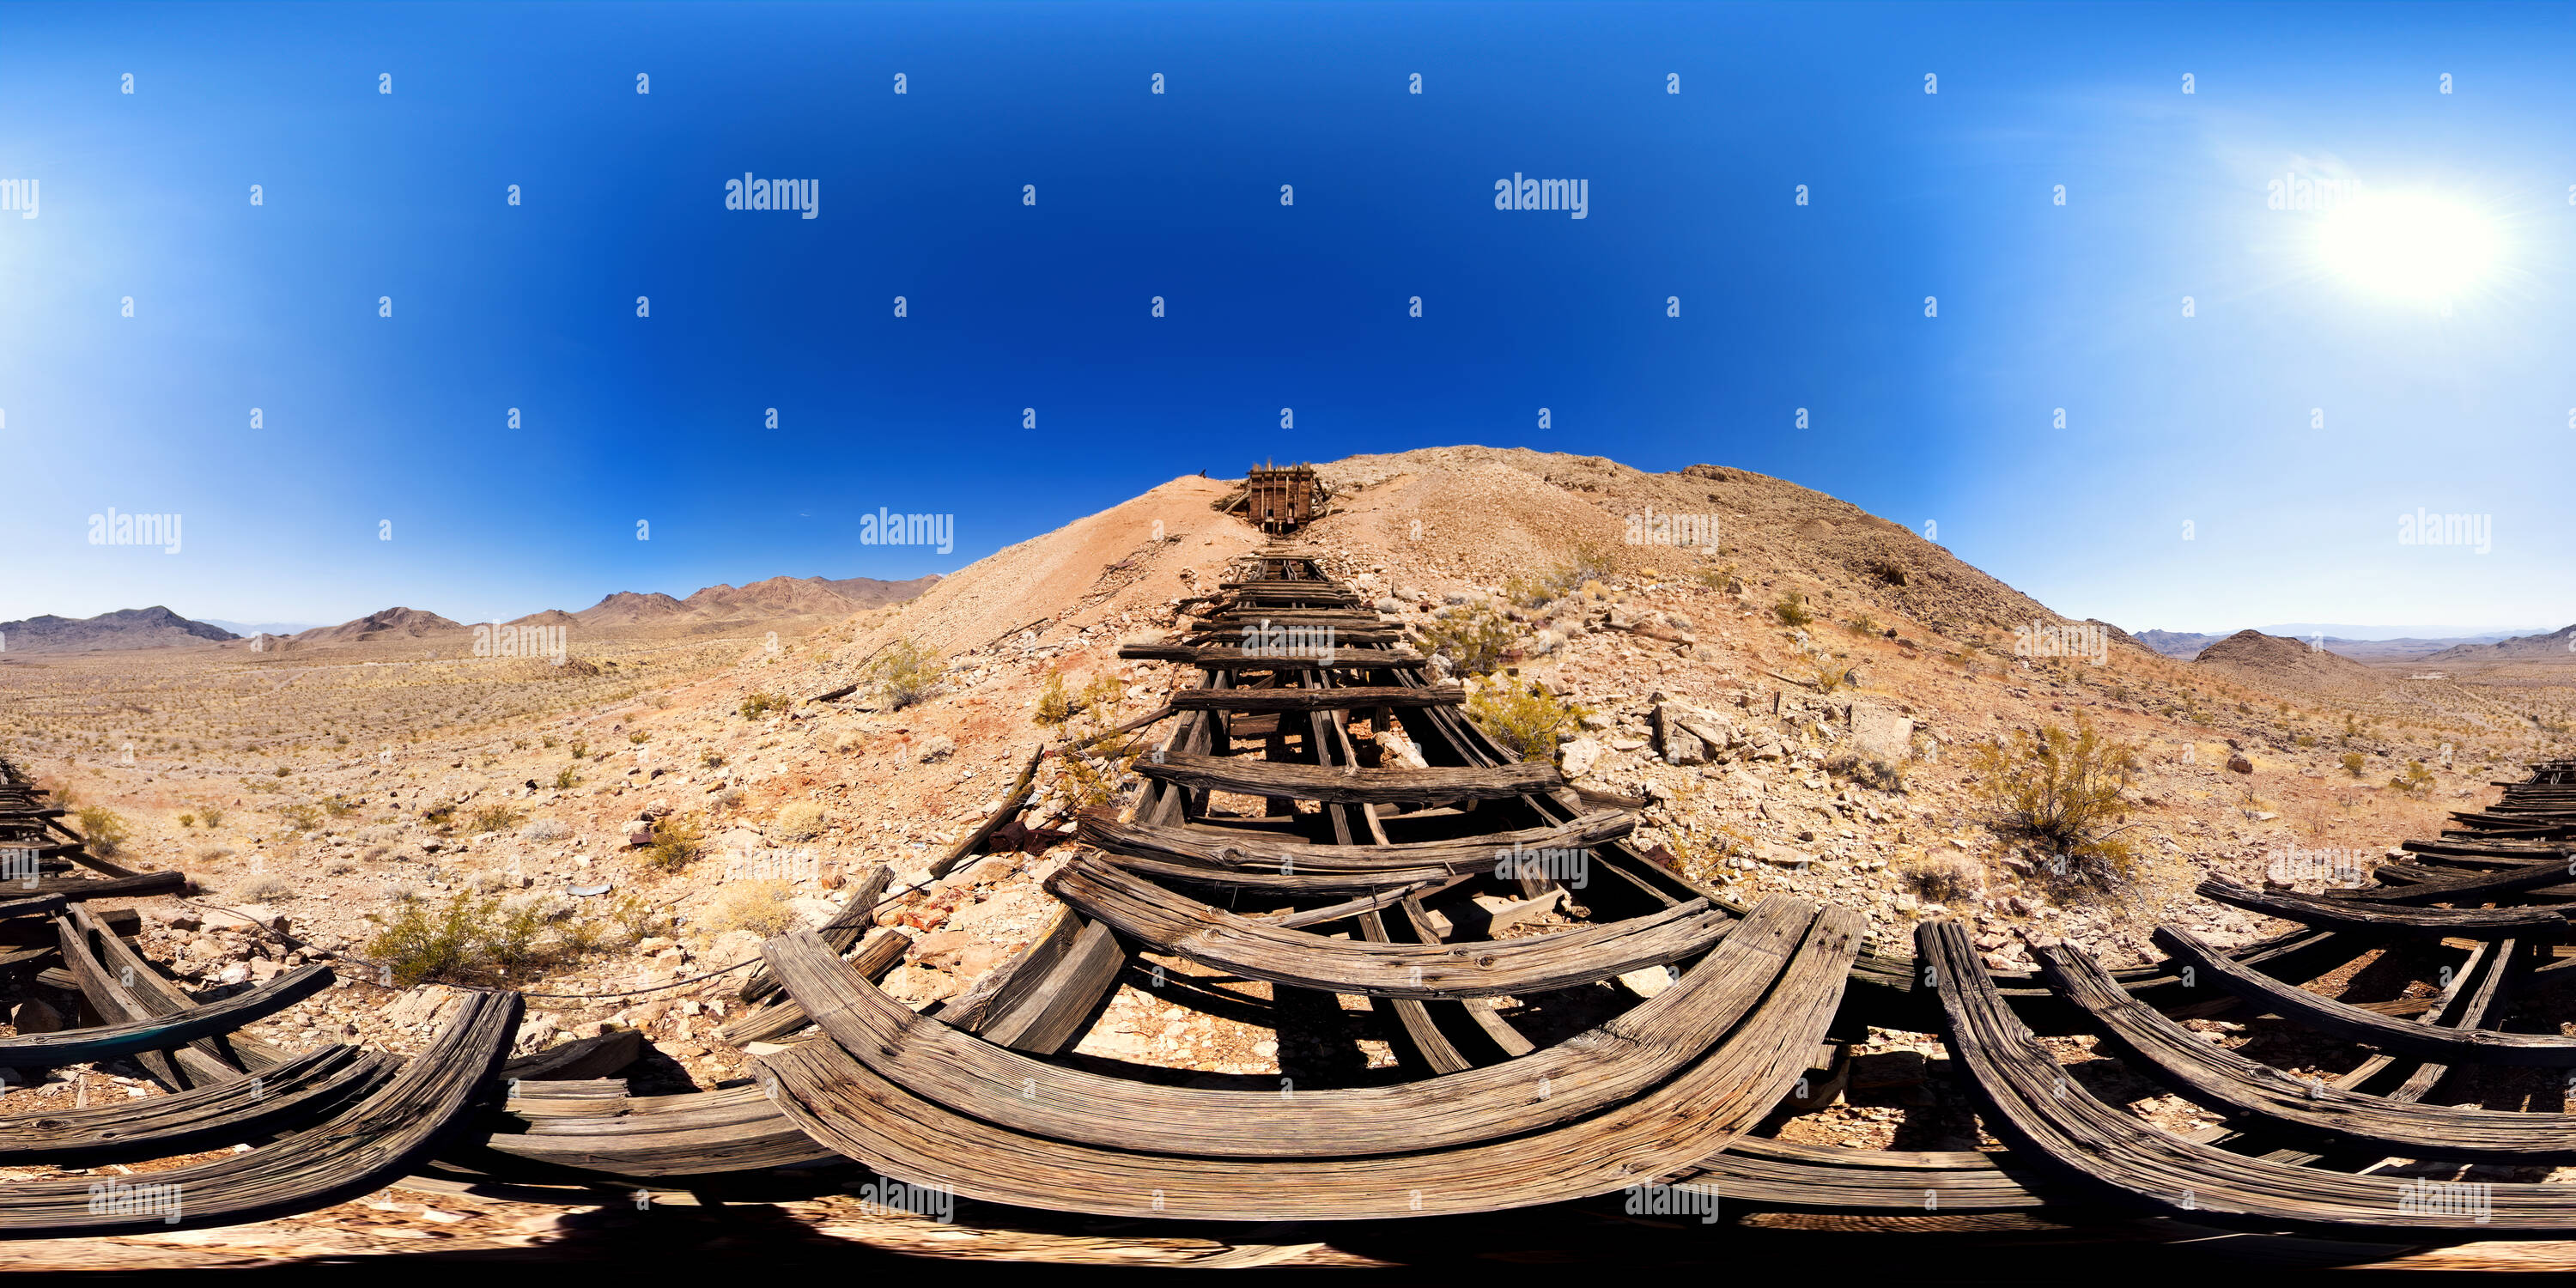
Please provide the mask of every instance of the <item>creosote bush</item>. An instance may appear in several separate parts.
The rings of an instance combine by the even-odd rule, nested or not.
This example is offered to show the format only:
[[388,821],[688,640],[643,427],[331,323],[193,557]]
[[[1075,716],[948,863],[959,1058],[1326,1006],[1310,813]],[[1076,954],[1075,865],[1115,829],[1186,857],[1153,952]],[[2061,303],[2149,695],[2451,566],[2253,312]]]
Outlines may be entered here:
[[2123,793],[2139,768],[2134,747],[2099,735],[2088,720],[2072,733],[2056,725],[2045,726],[2036,738],[2027,730],[2015,729],[2009,742],[1991,741],[1977,748],[1972,763],[1981,791],[2000,812],[1999,828],[2044,844],[2052,855],[2091,860],[2112,875],[2125,875],[2135,856],[2112,825],[2126,811]]
[[1813,616],[1800,593],[1792,591],[1787,593],[1772,608],[1775,617],[1783,626],[1791,628],[1802,628],[1813,622]]
[[82,806],[75,812],[80,832],[90,853],[101,856],[115,855],[130,836],[129,828],[121,815],[103,805]]
[[550,943],[544,942],[548,921],[540,904],[532,900],[479,899],[461,890],[441,909],[416,898],[403,898],[393,919],[366,947],[368,957],[389,969],[394,984],[405,987],[431,982],[473,985],[496,984],[524,971],[596,950],[600,938],[595,929],[581,925],[567,927]]
[[905,638],[894,641],[871,665],[887,710],[899,710],[926,700],[937,692],[946,670],[946,662],[935,650]]
[[1513,638],[1512,623],[1490,603],[1479,603],[1446,609],[1418,629],[1420,644],[1426,655],[1446,656],[1455,672],[1462,675],[1487,675],[1502,665]]
[[1553,761],[1561,732],[1576,728],[1588,709],[1547,694],[1532,685],[1483,685],[1468,699],[1467,714],[1493,738],[1523,761]]
[[690,821],[673,816],[656,821],[652,840],[641,852],[641,856],[648,866],[664,871],[677,871],[699,857],[704,847],[704,839],[698,827]]

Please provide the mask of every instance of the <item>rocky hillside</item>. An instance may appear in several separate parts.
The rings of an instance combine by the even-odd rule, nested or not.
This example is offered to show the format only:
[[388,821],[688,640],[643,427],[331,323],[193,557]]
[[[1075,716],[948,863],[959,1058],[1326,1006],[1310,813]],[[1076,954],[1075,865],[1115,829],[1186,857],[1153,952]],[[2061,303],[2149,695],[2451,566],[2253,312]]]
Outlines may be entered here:
[[2546,634],[2517,637],[2497,642],[2461,644],[2426,655],[2419,660],[2428,663],[2466,663],[2520,661],[2553,661],[2576,662],[2576,624]]
[[0,652],[35,653],[197,646],[232,641],[240,637],[220,627],[186,618],[161,605],[148,608],[117,610],[81,620],[48,615],[18,621],[0,622]]
[[365,642],[393,639],[412,639],[458,632],[467,629],[459,623],[430,612],[399,606],[334,626],[317,628],[289,637],[289,643],[299,645],[320,645]]
[[2354,697],[2375,696],[2387,686],[2387,676],[2375,669],[2304,641],[2243,630],[2206,648],[2195,659],[2196,666],[2270,689]]

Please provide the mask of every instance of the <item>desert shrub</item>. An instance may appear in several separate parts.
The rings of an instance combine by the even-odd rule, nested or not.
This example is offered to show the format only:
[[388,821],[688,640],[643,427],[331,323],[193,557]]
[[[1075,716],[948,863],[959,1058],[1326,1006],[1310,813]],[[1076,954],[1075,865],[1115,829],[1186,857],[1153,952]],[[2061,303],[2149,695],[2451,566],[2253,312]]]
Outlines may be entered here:
[[1568,560],[1545,572],[1532,575],[1514,574],[1503,583],[1506,600],[1519,607],[1533,608],[1574,592],[1611,573],[1611,560],[1606,547],[1582,542]]
[[1112,740],[1064,757],[1062,785],[1075,812],[1107,808],[1119,798],[1130,766],[1142,749],[1142,742],[1132,737],[1121,740]]
[[212,844],[199,847],[193,852],[194,861],[201,865],[211,864],[232,856],[234,852],[231,846],[219,844]]
[[628,741],[634,745],[640,745],[650,741],[651,735],[648,731],[638,730],[628,734]]
[[811,840],[822,832],[825,820],[825,812],[819,804],[809,801],[795,801],[782,806],[777,813],[772,829],[777,839],[795,841]]
[[235,885],[230,892],[233,898],[252,903],[270,903],[294,897],[298,890],[297,884],[274,872],[254,875]]
[[495,983],[509,975],[554,958],[541,941],[547,920],[536,901],[479,899],[461,890],[443,907],[437,909],[416,898],[401,898],[395,917],[366,945],[367,956],[388,969],[395,984],[406,987],[431,982],[474,985]]
[[192,828],[196,820],[196,815],[192,813],[183,813],[177,816],[177,820],[183,829]]
[[2028,730],[2014,730],[2010,742],[1991,741],[1977,748],[1973,764],[1980,790],[2001,813],[1999,828],[2045,844],[2053,854],[2092,860],[2115,874],[2124,874],[2135,856],[2111,825],[2126,809],[2122,794],[2138,769],[2135,748],[2100,735],[2088,721],[2072,733],[2056,725],[2045,726],[2036,738]]
[[1854,635],[1865,636],[1875,635],[1882,630],[1882,626],[1869,613],[1865,611],[1857,614],[1846,623],[1846,629]]
[[201,806],[198,812],[199,817],[207,828],[211,829],[221,826],[225,814],[222,808],[212,805]]
[[1817,657],[1808,667],[1810,679],[1819,693],[1830,694],[1852,683],[1853,667]]
[[574,770],[568,766],[559,770],[553,781],[553,787],[557,790],[568,790],[578,785],[579,780]]
[[1930,901],[1948,904],[1982,892],[1985,885],[1985,874],[1981,865],[1968,857],[1934,855],[1900,865],[1899,876],[1904,885],[1919,897]]
[[80,833],[91,854],[103,856],[115,854],[130,837],[130,831],[122,815],[103,805],[81,806],[76,812]]
[[673,815],[655,822],[652,841],[644,849],[641,856],[648,866],[664,871],[677,871],[699,857],[704,848],[704,839],[697,825]]
[[524,819],[524,811],[505,805],[492,805],[479,808],[470,816],[467,825],[470,832],[479,834],[506,831],[517,827]]
[[272,811],[289,830],[302,832],[315,830],[320,826],[322,816],[319,807],[309,802],[277,805]]
[[713,909],[712,926],[718,930],[748,930],[765,938],[773,938],[798,928],[803,921],[793,907],[794,889],[788,882],[777,880],[760,880],[730,884]]
[[747,720],[761,718],[774,711],[785,711],[791,704],[791,699],[779,694],[763,691],[756,691],[742,701],[738,709],[740,715]]
[[588,752],[588,745],[586,740],[576,739],[567,744],[567,749],[570,759],[578,760],[584,758]]
[[1893,793],[1904,792],[1907,786],[1902,766],[1876,758],[1845,752],[1832,757],[1825,766],[1828,772],[1874,789]]
[[2410,793],[2421,793],[2435,785],[2435,779],[2421,760],[2408,762],[2405,768],[2390,779],[2389,786]]
[[335,819],[344,818],[356,811],[356,806],[341,796],[333,795],[320,801],[320,808],[330,817]]
[[1095,675],[1084,687],[1080,696],[1081,709],[1095,713],[1105,713],[1125,698],[1126,686],[1114,673],[1102,672]]
[[1065,688],[1063,674],[1060,670],[1051,670],[1048,674],[1032,719],[1039,725],[1050,728],[1060,727],[1081,710],[1081,705]]
[[883,701],[888,710],[899,710],[926,700],[937,692],[946,669],[946,662],[935,650],[903,637],[893,642],[871,664],[871,672],[878,682]]
[[1813,616],[1800,592],[1789,591],[1774,605],[1772,610],[1777,620],[1784,626],[1791,628],[1802,628],[1813,622]]
[[2357,779],[2363,776],[2366,759],[2360,752],[2346,752],[2340,758],[2340,764],[2349,775]]
[[1486,675],[1502,665],[1514,634],[1510,620],[1487,602],[1447,609],[1417,629],[1424,654],[1446,656],[1455,672],[1464,675]]
[[533,843],[544,843],[560,839],[567,834],[567,829],[557,820],[550,818],[540,818],[526,824],[520,831],[521,838]]
[[1737,564],[1731,561],[1713,569],[1700,569],[1696,575],[1698,581],[1705,586],[1731,594],[1740,593],[1743,589]]
[[1493,738],[1523,761],[1553,761],[1561,732],[1576,727],[1589,710],[1543,692],[1533,685],[1512,686],[1496,684],[1480,687],[1467,704],[1468,715]]

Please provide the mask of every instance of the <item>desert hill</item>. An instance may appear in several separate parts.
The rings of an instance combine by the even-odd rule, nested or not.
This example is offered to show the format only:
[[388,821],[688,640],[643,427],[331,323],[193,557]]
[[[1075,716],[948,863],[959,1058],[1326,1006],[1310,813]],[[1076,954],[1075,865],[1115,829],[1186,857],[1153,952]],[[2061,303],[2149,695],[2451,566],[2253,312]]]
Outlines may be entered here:
[[433,613],[399,606],[334,626],[315,628],[289,637],[289,643],[304,645],[347,643],[421,637],[465,630],[461,624]]
[[0,624],[0,650],[34,653],[191,646],[226,642],[241,638],[218,626],[185,618],[162,606],[117,610],[81,620],[48,615]]
[[2419,660],[2426,662],[2457,663],[2518,661],[2576,661],[2576,624],[2546,634],[2517,637],[2497,642],[2461,644],[2426,655]]
[[2195,665],[2266,687],[2313,693],[2353,696],[2375,693],[2386,687],[2386,676],[2373,668],[2302,641],[2245,630],[2210,645],[2195,658]]

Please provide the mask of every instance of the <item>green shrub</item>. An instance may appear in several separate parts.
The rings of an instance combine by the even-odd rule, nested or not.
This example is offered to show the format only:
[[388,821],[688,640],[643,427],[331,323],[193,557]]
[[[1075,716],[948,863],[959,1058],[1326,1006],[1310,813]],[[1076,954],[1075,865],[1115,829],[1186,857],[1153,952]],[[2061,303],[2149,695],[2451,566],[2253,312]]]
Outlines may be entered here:
[[1080,711],[1080,705],[1065,689],[1063,675],[1060,670],[1050,670],[1032,719],[1039,725],[1050,728],[1060,727]]
[[2419,793],[2427,790],[2435,785],[2435,779],[2421,760],[2408,762],[2404,770],[2391,778],[2389,785],[2394,788],[2411,793]]
[[553,782],[554,788],[558,790],[568,790],[578,785],[578,779],[574,770],[568,766],[560,769]]
[[774,711],[784,711],[792,705],[792,700],[786,696],[764,691],[755,691],[740,704],[739,713],[745,720],[758,719]]
[[531,901],[477,900],[471,893],[460,891],[441,909],[417,899],[404,899],[396,916],[366,947],[367,956],[388,969],[395,984],[405,987],[431,982],[473,985],[495,984],[517,973],[596,948],[591,936],[568,932],[552,946],[544,942],[547,921],[539,907]]
[[1782,625],[1791,628],[1802,628],[1813,622],[1813,616],[1800,592],[1790,591],[1772,607],[1775,616]]
[[870,665],[878,684],[887,710],[899,710],[926,700],[936,693],[946,669],[946,662],[934,650],[906,638],[894,641]]
[[1467,712],[1481,728],[1522,760],[1553,762],[1560,732],[1576,727],[1589,710],[1542,692],[1534,686],[1509,686],[1499,684],[1482,686],[1468,701]]
[[1489,603],[1480,603],[1445,610],[1419,629],[1419,640],[1425,654],[1447,656],[1455,672],[1462,675],[1486,675],[1501,666],[1514,637],[1511,621]]
[[90,853],[100,856],[114,855],[131,836],[125,820],[113,810],[103,805],[81,806],[76,812],[80,833]]
[[309,803],[296,803],[276,806],[272,811],[290,830],[304,832],[316,830],[321,824],[321,811],[316,805]]
[[2347,773],[2357,779],[2363,776],[2366,759],[2360,752],[2347,752],[2340,757],[2340,764]]
[[700,856],[704,848],[704,839],[697,825],[672,815],[656,822],[651,843],[642,851],[642,857],[649,867],[668,872],[680,870]]
[[2135,748],[2103,737],[2086,721],[2073,733],[2051,724],[2035,738],[2026,730],[2014,730],[2009,744],[1993,740],[1977,748],[1972,765],[1981,791],[2001,813],[1999,828],[2044,843],[2053,855],[2096,860],[2114,875],[2125,874],[2135,855],[2109,825],[2125,811],[2123,792],[2138,769]]
[[505,831],[515,828],[524,818],[524,811],[505,805],[493,805],[478,808],[468,821],[468,830],[473,833],[487,833]]

